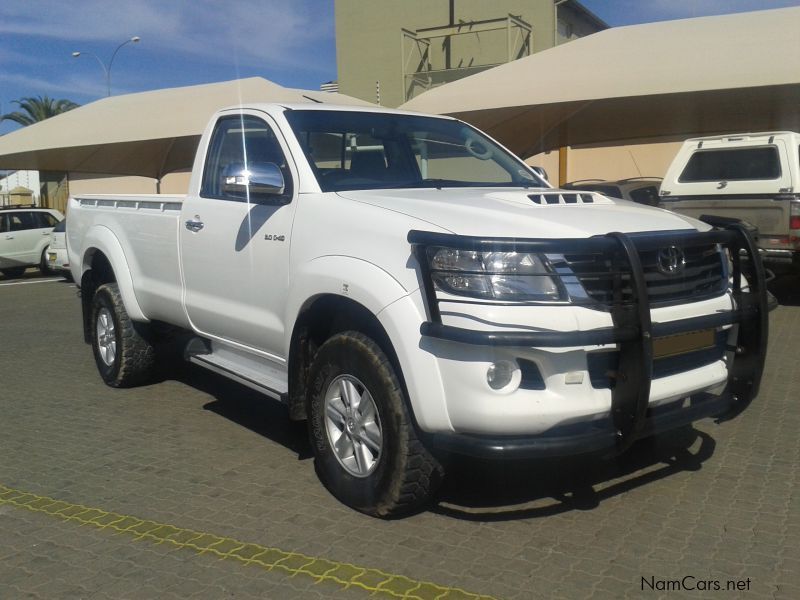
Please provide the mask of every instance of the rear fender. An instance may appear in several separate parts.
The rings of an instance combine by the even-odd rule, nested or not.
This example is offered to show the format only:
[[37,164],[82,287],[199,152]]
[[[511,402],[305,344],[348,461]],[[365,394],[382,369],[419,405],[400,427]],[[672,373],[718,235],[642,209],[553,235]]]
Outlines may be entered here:
[[82,282],[84,273],[91,269],[92,261],[97,252],[101,252],[106,258],[110,264],[126,310],[130,318],[135,321],[148,322],[149,320],[142,311],[136,298],[130,269],[121,245],[118,239],[111,230],[104,226],[96,225],[89,230],[84,238],[80,270],[81,277],[77,280]]

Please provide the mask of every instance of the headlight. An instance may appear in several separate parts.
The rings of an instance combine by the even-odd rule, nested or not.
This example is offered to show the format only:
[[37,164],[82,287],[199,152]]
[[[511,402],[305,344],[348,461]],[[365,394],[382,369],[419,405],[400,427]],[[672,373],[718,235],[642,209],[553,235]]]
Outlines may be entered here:
[[484,252],[433,247],[428,249],[429,263],[434,284],[438,290],[451,294],[496,300],[517,301],[558,301],[564,299],[559,287],[551,273],[546,257],[533,253],[503,252]]

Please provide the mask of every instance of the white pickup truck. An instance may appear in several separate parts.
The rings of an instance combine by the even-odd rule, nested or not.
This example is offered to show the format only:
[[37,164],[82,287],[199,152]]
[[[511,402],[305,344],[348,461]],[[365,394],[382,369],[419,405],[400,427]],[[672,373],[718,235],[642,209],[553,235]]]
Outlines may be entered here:
[[757,229],[760,253],[765,263],[790,265],[800,273],[800,134],[786,131],[735,134],[694,138],[685,141],[668,169],[661,187],[660,206],[691,217],[710,216],[742,220]]
[[519,159],[461,120],[374,108],[266,104],[222,110],[212,118],[200,142],[187,196],[74,196],[69,203],[68,253],[72,272],[81,289],[85,335],[104,381],[114,387],[147,382],[155,362],[154,342],[167,325],[193,334],[185,349],[186,359],[286,403],[291,419],[307,420],[321,482],[342,502],[370,515],[388,516],[414,510],[429,500],[442,476],[442,458],[451,452],[490,458],[624,452],[634,440],[708,416],[730,415],[743,409],[758,392],[768,330],[764,272],[752,239],[742,227],[715,228],[688,217],[591,193],[554,190]]

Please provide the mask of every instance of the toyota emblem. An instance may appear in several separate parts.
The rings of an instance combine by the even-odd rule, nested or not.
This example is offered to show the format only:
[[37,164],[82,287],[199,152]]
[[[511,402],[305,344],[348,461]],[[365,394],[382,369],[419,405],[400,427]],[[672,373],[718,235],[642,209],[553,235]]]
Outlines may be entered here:
[[685,255],[682,249],[675,246],[668,246],[658,250],[657,257],[657,267],[660,272],[665,275],[678,275],[683,271],[686,263]]

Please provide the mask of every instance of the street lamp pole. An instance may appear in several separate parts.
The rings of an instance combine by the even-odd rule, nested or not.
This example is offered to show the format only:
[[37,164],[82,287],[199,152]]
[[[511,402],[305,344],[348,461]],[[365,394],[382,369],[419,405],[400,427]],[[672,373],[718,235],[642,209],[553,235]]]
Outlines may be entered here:
[[122,47],[130,43],[138,43],[142,39],[138,36],[134,36],[118,45],[112,54],[107,66],[97,55],[91,52],[81,51],[74,51],[71,55],[75,58],[85,55],[91,56],[95,58],[102,68],[106,78],[107,90],[107,96],[111,96],[111,71],[115,57]]

